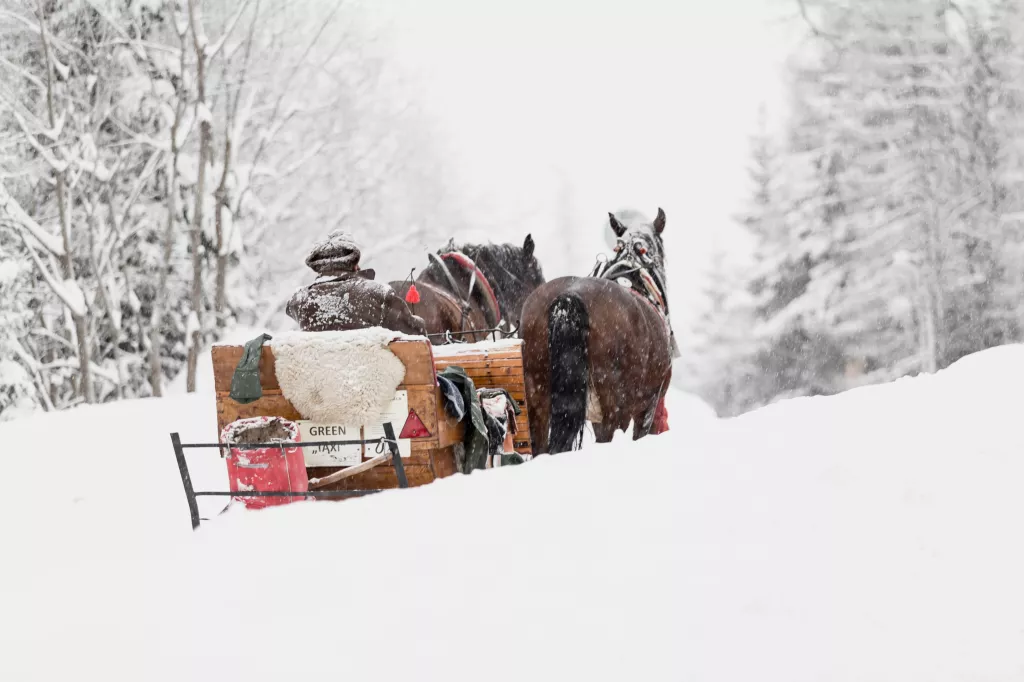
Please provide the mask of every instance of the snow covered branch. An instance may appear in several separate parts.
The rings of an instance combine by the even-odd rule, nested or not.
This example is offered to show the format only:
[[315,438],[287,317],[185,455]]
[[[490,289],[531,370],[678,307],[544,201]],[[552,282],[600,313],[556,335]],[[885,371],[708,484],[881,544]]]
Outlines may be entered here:
[[66,280],[60,281],[41,261],[25,235],[21,234],[22,239],[28,254],[42,277],[51,290],[69,310],[73,316],[84,317],[88,311],[83,293],[74,280]]
[[33,241],[50,253],[55,256],[61,257],[65,255],[64,245],[60,238],[51,234],[30,217],[12,196],[7,191],[2,182],[0,182],[0,217],[7,216],[9,224],[19,231],[27,232]]

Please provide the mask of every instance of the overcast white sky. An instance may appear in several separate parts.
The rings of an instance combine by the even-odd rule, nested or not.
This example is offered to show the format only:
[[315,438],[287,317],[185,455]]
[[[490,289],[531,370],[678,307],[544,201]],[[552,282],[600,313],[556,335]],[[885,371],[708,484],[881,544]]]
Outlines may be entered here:
[[[677,311],[694,300],[701,273],[716,242],[735,251],[743,247],[731,233],[731,219],[746,197],[748,137],[756,128],[759,104],[766,103],[773,116],[782,111],[781,67],[792,36],[796,0],[631,0],[620,2],[593,0],[517,0],[511,3],[482,0],[394,0],[401,7],[396,43],[404,62],[420,76],[427,108],[438,118],[449,144],[460,187],[471,197],[481,228],[499,228],[510,242],[533,230],[549,278],[563,274],[585,274],[604,239],[600,231],[608,211],[631,205],[652,215],[659,205],[669,214],[667,242],[672,294]],[[565,232],[584,242],[573,256],[564,248]],[[572,191],[560,215],[553,212],[562,187]]]

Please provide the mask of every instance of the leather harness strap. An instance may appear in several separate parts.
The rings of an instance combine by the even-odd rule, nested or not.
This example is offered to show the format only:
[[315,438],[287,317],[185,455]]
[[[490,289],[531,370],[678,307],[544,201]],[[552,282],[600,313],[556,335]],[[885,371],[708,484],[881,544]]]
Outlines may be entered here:
[[[461,252],[453,251],[441,255],[439,259],[448,259],[453,261],[466,270],[471,274],[470,288],[467,294],[471,299],[475,281],[478,279],[485,295],[492,306],[497,317],[496,323],[501,321],[501,312],[500,305],[493,289],[488,279],[480,269],[470,258]],[[445,267],[446,276],[450,277],[450,274]]]
[[[461,294],[459,294],[457,284],[442,257],[435,253],[429,253],[430,257],[438,264],[446,279],[451,289],[451,293],[457,296],[461,299]],[[463,305],[467,303],[466,301],[462,300]]]

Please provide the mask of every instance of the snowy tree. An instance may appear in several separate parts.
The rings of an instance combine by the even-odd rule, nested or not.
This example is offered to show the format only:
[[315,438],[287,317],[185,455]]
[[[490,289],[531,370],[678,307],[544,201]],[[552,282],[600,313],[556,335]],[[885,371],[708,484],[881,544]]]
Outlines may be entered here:
[[[783,396],[833,392],[851,386],[944,367],[965,354],[1021,338],[1022,286],[1022,167],[1020,90],[1022,35],[1019,0],[999,2],[988,15],[943,0],[932,2],[901,0],[797,0],[811,40],[791,59],[791,115],[786,135],[779,142],[755,138],[752,206],[741,221],[757,242],[753,274],[744,287],[754,295],[753,364],[760,369],[753,405]],[[736,343],[738,358],[749,342]]]
[[401,83],[362,24],[357,7],[335,1],[310,3],[309,12],[297,13],[284,0],[80,0],[58,3],[0,0],[0,303],[2,376],[0,419],[27,409],[58,409],[82,402],[162,394],[166,380],[184,370],[193,388],[200,348],[237,320],[259,324],[275,298],[301,284],[284,278],[302,270],[306,246],[341,221],[356,227],[371,245],[409,255],[456,228],[461,218],[444,185],[443,152],[434,146],[430,125],[401,93]]

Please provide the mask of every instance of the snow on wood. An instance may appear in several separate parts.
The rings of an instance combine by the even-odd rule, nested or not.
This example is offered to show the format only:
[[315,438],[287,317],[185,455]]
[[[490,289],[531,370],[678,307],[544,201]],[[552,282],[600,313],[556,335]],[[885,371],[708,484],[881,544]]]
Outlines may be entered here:
[[473,343],[436,346],[432,349],[434,356],[447,358],[465,354],[477,354],[489,352],[520,351],[523,343],[521,339],[500,339],[495,341],[484,341]]

